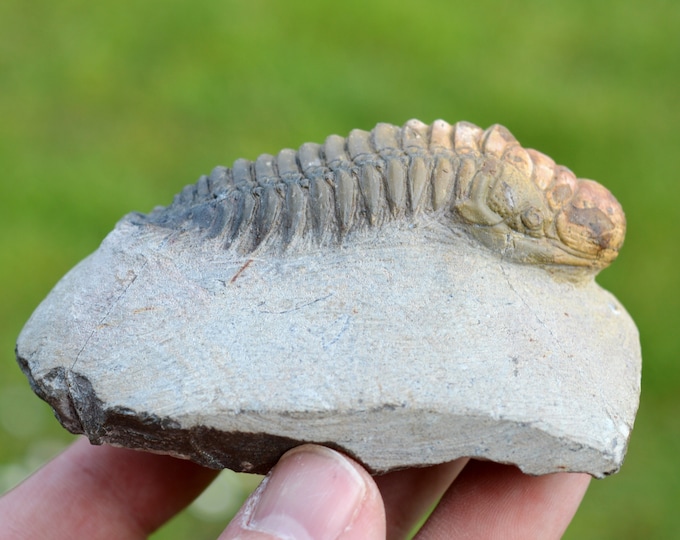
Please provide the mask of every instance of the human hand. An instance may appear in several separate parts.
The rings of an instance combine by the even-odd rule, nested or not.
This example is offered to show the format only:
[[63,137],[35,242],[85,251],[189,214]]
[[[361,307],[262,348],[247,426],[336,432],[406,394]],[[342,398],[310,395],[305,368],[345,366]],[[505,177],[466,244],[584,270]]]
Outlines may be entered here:
[[[422,515],[444,494],[435,510],[417,535],[417,539],[462,538],[559,538],[567,527],[587,488],[589,475],[564,473],[535,477],[526,476],[514,467],[487,462],[460,460],[428,468],[404,470],[373,478],[355,462],[337,452],[319,446],[305,445],[288,452],[251,496],[220,537],[224,540],[326,539],[361,540],[404,538]],[[0,500],[0,539],[110,539],[143,539],[193,500],[210,482],[217,473],[184,460],[107,446],[96,447],[81,439]]]

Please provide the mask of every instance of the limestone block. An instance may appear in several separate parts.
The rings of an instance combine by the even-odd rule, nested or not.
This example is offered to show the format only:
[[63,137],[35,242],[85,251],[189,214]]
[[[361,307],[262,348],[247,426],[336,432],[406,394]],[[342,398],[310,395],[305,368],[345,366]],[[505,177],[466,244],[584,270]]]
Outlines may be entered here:
[[[53,407],[58,419],[69,431],[86,434],[94,444],[107,443],[185,457],[210,467],[264,473],[288,449],[303,442],[321,443],[344,451],[375,472],[440,463],[466,455],[516,465],[531,475],[573,470],[601,477],[617,471],[623,461],[638,405],[641,359],[637,328],[620,303],[595,283],[594,274],[614,258],[623,239],[624,216],[610,194],[553,166],[546,181],[544,155],[528,151],[533,164],[524,181],[540,188],[512,187],[521,165],[510,170],[495,127],[463,137],[455,126],[412,124],[391,130],[395,144],[377,127],[368,139],[337,141],[280,153],[278,157],[219,169],[183,191],[169,207],[124,217],[96,251],[65,276],[33,314],[17,340],[17,359],[36,393]],[[430,141],[422,152],[406,152],[410,125]],[[442,131],[448,133],[450,149],[432,154],[429,149]],[[338,145],[354,168],[343,168],[330,158]],[[374,159],[353,148],[369,140]],[[520,148],[503,132],[515,158]],[[422,178],[418,170],[420,158],[430,172]],[[472,141],[478,146],[466,155],[461,148]],[[570,185],[571,196],[557,190]]]

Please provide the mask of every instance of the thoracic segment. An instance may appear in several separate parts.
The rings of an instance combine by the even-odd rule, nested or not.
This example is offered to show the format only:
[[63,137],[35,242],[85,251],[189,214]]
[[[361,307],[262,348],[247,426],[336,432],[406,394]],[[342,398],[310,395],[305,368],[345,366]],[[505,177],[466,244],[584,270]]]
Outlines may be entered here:
[[243,254],[266,249],[285,250],[296,244],[312,242],[322,246],[341,243],[354,232],[398,219],[414,220],[424,213],[465,231],[502,256],[518,262],[551,265],[570,265],[598,270],[609,264],[617,255],[625,233],[625,218],[620,206],[608,190],[592,181],[577,179],[572,172],[538,151],[522,148],[509,131],[498,124],[485,130],[464,121],[451,125],[439,119],[430,125],[412,119],[401,128],[381,122],[372,131],[354,130],[345,138],[331,134],[323,144],[305,143],[298,150],[284,149],[275,156],[263,154],[254,161],[238,159],[231,168],[218,167],[178,194],[171,205],[141,217],[142,223],[199,233]]

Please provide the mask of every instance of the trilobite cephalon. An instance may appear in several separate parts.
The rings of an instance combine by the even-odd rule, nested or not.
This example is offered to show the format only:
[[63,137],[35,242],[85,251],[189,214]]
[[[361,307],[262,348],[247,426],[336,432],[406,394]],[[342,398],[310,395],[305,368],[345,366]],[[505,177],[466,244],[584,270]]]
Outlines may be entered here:
[[182,231],[198,229],[204,236],[242,254],[262,249],[288,249],[302,239],[322,245],[341,243],[354,232],[400,219],[413,220],[425,214],[468,233],[500,255],[516,262],[572,266],[597,271],[608,265],[617,255],[625,236],[625,217],[620,205],[608,190],[591,180],[578,179],[568,168],[557,165],[548,156],[531,149],[524,149],[506,128],[496,124],[485,130],[464,121],[451,125],[439,119],[430,125],[411,119],[402,128],[381,122],[372,131],[354,130],[345,138],[331,134],[323,144],[305,143],[298,150],[284,149],[275,156],[263,154],[254,161],[239,159],[229,168],[219,166],[177,195],[171,205],[137,217],[135,221]]

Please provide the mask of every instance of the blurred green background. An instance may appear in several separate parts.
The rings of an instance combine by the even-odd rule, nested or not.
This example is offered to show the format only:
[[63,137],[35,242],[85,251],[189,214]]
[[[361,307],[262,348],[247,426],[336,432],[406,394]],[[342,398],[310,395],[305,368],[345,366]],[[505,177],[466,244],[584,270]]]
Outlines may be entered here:
[[[402,124],[409,118],[467,120],[485,127],[496,122],[506,125],[525,146],[538,148],[583,177],[595,178],[613,191],[627,212],[629,230],[621,258],[597,279],[623,302],[640,327],[644,362],[642,403],[625,465],[619,475],[593,483],[566,537],[577,539],[680,538],[680,367],[679,220],[680,186],[680,3],[670,0],[477,1],[367,2],[249,1],[167,0],[95,2],[80,0],[3,0],[0,11],[0,492],[8,489],[71,440],[29,388],[13,359],[14,339],[34,308],[64,273],[95,248],[123,213],[169,203],[174,193],[217,164],[230,165],[236,157],[252,157],[357,128],[370,129],[379,121]],[[208,495],[153,536],[159,539],[214,538],[253,481],[225,473]]]

